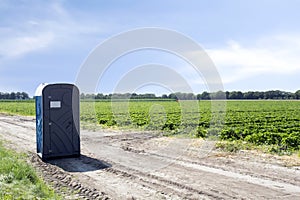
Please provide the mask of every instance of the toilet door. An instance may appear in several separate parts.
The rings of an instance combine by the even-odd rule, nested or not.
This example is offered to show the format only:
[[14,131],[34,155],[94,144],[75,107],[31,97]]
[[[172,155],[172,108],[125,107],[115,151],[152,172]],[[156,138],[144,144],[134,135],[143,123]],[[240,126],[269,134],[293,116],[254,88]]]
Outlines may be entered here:
[[46,104],[48,108],[46,114],[48,118],[49,129],[48,134],[49,146],[48,150],[48,154],[52,156],[64,156],[76,154],[79,150],[79,137],[78,132],[75,126],[76,120],[74,120],[74,113],[76,114],[77,111],[73,109],[78,107],[71,105],[75,102],[72,101],[72,97],[73,87],[63,87],[58,85],[54,85],[48,88],[47,95],[43,98],[46,99]]

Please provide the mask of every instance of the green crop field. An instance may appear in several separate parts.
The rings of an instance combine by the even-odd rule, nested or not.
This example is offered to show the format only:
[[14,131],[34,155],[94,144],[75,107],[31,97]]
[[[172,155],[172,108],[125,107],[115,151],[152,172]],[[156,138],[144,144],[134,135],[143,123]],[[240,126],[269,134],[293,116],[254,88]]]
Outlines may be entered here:
[[[214,136],[224,140],[235,141],[235,140],[248,142],[258,145],[275,145],[279,148],[285,150],[300,150],[300,101],[277,101],[263,100],[261,101],[226,101],[226,110],[213,109],[225,103],[221,101],[182,101],[178,102],[174,101],[132,101],[128,102],[122,101],[115,102],[105,101],[99,101],[93,102],[85,101],[81,102],[81,120],[87,122],[93,122],[108,127],[139,128],[145,130],[162,130],[170,134],[188,134],[193,137],[201,137]],[[0,112],[14,113],[25,115],[34,115],[34,101],[18,102],[8,102],[0,102]]]
[[35,115],[35,105],[33,100],[24,100],[20,101],[6,100],[0,100],[0,112],[4,113],[15,114],[33,116]]

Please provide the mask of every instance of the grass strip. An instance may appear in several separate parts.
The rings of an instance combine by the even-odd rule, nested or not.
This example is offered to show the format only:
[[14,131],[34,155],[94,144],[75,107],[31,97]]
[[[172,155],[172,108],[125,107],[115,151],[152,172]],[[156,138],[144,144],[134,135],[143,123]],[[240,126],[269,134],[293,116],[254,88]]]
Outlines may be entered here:
[[8,200],[13,199],[63,199],[58,195],[47,185],[44,182],[36,173],[33,167],[29,165],[26,161],[27,155],[23,153],[18,153],[14,151],[8,149],[3,146],[3,142],[0,140],[0,199]]

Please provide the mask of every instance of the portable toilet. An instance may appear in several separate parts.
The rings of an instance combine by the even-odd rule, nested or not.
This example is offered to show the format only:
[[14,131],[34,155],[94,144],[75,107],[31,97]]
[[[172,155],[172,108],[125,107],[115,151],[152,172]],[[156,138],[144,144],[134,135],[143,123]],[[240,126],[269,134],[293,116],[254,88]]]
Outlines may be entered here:
[[47,84],[43,83],[38,86],[35,94],[36,116],[36,134],[37,154],[43,159],[58,157],[79,156],[80,154],[80,137],[79,104],[79,90],[74,84]]

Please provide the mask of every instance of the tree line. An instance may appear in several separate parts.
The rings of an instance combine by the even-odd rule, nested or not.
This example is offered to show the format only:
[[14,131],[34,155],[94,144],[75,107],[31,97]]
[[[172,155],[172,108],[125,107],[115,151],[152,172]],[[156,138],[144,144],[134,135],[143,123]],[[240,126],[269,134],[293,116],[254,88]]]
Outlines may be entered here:
[[205,91],[200,94],[186,93],[179,92],[167,94],[164,94],[160,96],[156,96],[155,94],[149,93],[145,94],[127,93],[101,94],[103,93],[93,94],[87,94],[81,93],[80,98],[83,99],[156,99],[185,100],[199,100],[222,99],[235,99],[240,100],[244,99],[248,100],[271,99],[300,99],[300,89],[294,93],[292,92],[288,92],[277,90],[264,91],[266,92],[258,91],[250,91],[246,92],[236,91],[227,91],[225,92],[221,91],[210,93]]
[[15,100],[23,100],[28,99],[30,98],[28,94],[24,92],[14,92],[8,93],[0,92],[0,99]]
[[[144,94],[128,93],[124,93],[104,94],[100,93],[96,94],[87,94],[81,93],[80,98],[83,99],[130,99],[155,99],[159,100],[159,99],[182,100],[199,100],[222,99],[235,99],[240,100],[244,99],[248,100],[271,99],[300,99],[300,90],[296,91],[295,93],[291,92],[287,92],[278,90],[271,90],[269,91],[250,91],[246,92],[236,91],[227,91],[225,92],[221,91],[210,93],[205,91],[200,94],[186,93],[179,92],[167,94],[164,94],[160,96],[156,96],[155,94],[149,93]],[[15,100],[19,100],[30,99],[29,95],[25,92],[14,92],[8,93],[0,92],[0,99]]]

